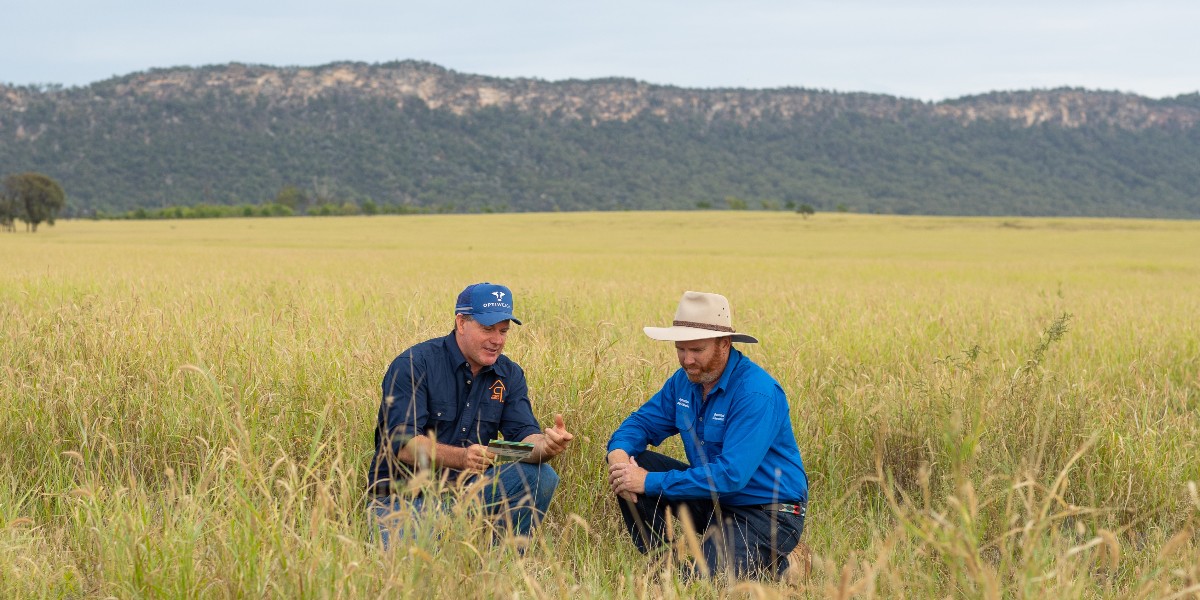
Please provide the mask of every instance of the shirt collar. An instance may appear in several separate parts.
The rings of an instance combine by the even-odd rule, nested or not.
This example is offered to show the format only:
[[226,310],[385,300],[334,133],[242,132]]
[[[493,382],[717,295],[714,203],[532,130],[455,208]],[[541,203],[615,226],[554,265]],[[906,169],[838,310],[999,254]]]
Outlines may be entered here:
[[466,360],[457,343],[456,335],[453,329],[448,335],[443,338],[444,350],[448,360],[453,368],[457,369],[465,367],[470,368]]
[[732,373],[742,358],[742,353],[731,346],[729,356],[722,374],[708,394],[711,395],[718,390],[723,390],[727,388],[729,381],[732,377]]
[[[455,331],[453,329],[448,335],[443,338],[444,351],[449,362],[454,369],[466,369],[469,374],[470,367],[466,359],[458,345]],[[494,370],[498,372],[502,369],[501,361],[504,357],[502,354],[492,366],[486,366],[481,369],[479,375]]]

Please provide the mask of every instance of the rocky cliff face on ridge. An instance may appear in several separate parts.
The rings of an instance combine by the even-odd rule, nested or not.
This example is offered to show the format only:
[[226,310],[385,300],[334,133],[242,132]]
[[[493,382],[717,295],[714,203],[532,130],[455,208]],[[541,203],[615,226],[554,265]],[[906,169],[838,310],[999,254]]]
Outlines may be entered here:
[[70,104],[109,103],[181,100],[218,89],[266,104],[292,105],[327,95],[351,95],[387,99],[400,106],[418,99],[431,109],[462,115],[490,107],[511,108],[540,116],[599,121],[628,120],[646,114],[664,119],[691,118],[744,122],[765,118],[801,118],[824,114],[857,113],[872,117],[899,119],[917,115],[950,118],[964,124],[979,120],[1008,120],[1028,126],[1046,124],[1070,127],[1105,125],[1134,130],[1155,127],[1194,127],[1200,120],[1200,105],[1153,100],[1125,93],[1063,89],[989,94],[933,103],[882,95],[798,89],[691,89],[647,84],[630,79],[548,81],[521,78],[507,79],[458,73],[429,63],[408,61],[384,64],[337,63],[316,67],[276,67],[236,64],[213,67],[160,69],[119,77],[81,88],[48,92],[0,86],[0,110],[4,121],[19,121],[19,114],[36,98],[51,98]]

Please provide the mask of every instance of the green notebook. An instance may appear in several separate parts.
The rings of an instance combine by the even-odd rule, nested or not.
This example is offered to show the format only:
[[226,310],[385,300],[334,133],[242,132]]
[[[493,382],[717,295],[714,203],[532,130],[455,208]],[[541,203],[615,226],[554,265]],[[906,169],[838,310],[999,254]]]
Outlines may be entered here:
[[491,440],[488,445],[488,450],[498,456],[497,460],[508,461],[522,460],[530,456],[534,447],[534,443],[516,442],[501,440]]

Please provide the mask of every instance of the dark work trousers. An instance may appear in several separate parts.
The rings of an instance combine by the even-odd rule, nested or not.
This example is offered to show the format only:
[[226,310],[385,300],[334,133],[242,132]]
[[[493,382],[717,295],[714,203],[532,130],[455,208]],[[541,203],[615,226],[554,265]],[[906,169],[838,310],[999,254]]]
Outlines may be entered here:
[[[711,575],[726,573],[739,577],[779,577],[788,566],[787,556],[798,543],[804,527],[804,516],[768,510],[761,506],[731,506],[717,503],[710,499],[674,501],[662,497],[642,494],[634,504],[618,497],[618,502],[627,527],[638,550],[645,553],[660,546],[668,539],[666,514],[669,510],[676,520],[685,521],[680,507],[686,507],[689,522],[702,541],[702,553]],[[687,463],[647,450],[636,457],[637,465],[651,472],[688,469]],[[790,502],[795,499],[779,499]]]

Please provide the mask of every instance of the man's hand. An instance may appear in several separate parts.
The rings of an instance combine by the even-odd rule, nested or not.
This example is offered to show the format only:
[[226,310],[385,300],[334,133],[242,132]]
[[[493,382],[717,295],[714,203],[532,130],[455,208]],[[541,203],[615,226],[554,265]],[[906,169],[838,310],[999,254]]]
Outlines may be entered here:
[[486,446],[476,444],[465,448],[438,443],[423,435],[417,435],[407,442],[398,455],[401,461],[422,469],[427,469],[435,465],[448,468],[480,473],[491,467],[496,456],[488,450]]
[[460,469],[464,471],[481,473],[493,465],[493,461],[497,455],[489,451],[486,446],[478,444],[473,444],[465,449]]
[[565,450],[573,439],[574,435],[566,429],[563,416],[560,414],[555,414],[554,419],[555,423],[553,427],[547,428],[544,432],[544,449],[543,454],[547,459],[557,455]]
[[555,414],[554,418],[555,426],[545,429],[543,433],[529,436],[522,441],[535,443],[535,448],[531,455],[525,462],[539,463],[549,460],[566,450],[574,436],[566,429],[563,416],[559,414]]
[[610,488],[615,495],[630,502],[637,502],[637,495],[645,492],[645,480],[648,472],[637,465],[636,459],[630,457],[623,451],[618,450],[611,453],[608,458],[609,462],[609,480]]

